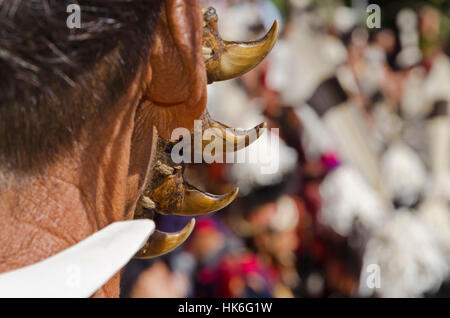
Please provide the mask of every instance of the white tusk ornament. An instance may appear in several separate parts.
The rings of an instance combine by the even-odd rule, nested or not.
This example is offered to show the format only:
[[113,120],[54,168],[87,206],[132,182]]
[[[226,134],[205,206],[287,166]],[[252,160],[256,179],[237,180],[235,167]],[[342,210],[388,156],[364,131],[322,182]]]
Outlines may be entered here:
[[73,298],[90,297],[127,263],[144,244],[155,229],[155,223],[151,220],[132,220],[114,223],[88,237],[82,241],[71,247],[38,263],[5,273],[0,275],[0,298]]

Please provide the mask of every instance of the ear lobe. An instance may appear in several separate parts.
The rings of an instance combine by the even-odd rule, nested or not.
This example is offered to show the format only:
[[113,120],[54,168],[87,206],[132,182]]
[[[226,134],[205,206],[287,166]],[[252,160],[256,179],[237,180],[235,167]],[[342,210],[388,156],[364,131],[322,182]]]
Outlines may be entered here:
[[[195,67],[195,64],[199,61],[203,61],[201,48],[203,31],[202,26],[202,14],[197,0],[166,0],[166,13],[170,30],[176,45],[184,62],[187,67]],[[194,72],[194,68],[190,69]]]
[[202,54],[202,15],[197,0],[166,0],[162,8],[152,48],[150,60],[152,71],[152,80],[146,94],[151,119],[157,128],[160,135],[169,140],[172,131],[176,128],[181,127],[192,129],[195,120],[203,114],[206,106],[206,71]]

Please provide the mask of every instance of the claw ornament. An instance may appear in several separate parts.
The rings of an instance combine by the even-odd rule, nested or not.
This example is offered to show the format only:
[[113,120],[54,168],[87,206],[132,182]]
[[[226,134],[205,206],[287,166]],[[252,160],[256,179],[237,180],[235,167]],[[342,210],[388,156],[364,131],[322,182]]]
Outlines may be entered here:
[[276,19],[271,28],[267,34],[259,40],[244,42],[227,41],[222,39],[219,35],[217,25],[218,19],[217,14],[214,8],[209,8],[203,11],[204,17],[203,44],[203,55],[207,70],[208,80],[209,83],[226,80],[238,77],[248,72],[255,67],[264,59],[274,46],[278,37],[279,31],[279,24]]

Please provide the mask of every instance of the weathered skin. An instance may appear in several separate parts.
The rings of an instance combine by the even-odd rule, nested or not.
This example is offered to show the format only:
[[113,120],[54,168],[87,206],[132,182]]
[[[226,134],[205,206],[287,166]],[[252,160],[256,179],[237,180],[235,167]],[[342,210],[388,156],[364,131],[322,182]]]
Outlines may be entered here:
[[[206,102],[206,72],[202,55],[202,14],[196,0],[166,0],[161,13],[152,49],[147,62],[141,65],[127,92],[117,104],[110,107],[110,111],[100,118],[88,120],[79,143],[75,144],[72,151],[63,155],[42,174],[31,176],[4,175],[0,180],[0,272],[16,269],[42,260],[76,243],[112,222],[127,219],[132,219],[137,202],[149,177],[153,160],[157,135],[156,130],[165,138],[170,138],[171,130],[178,127],[192,128],[194,120],[203,114]],[[119,273],[97,292],[95,296],[117,297],[119,293]]]

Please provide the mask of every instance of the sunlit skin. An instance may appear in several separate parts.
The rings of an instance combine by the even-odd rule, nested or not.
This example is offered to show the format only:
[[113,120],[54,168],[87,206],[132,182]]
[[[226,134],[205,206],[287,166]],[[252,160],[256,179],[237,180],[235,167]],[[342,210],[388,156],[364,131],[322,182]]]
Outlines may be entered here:
[[[206,101],[206,72],[202,56],[201,42],[202,38],[201,11],[196,0],[167,0],[163,6],[151,51],[147,62],[140,65],[126,93],[100,120],[88,120],[79,142],[74,145],[72,151],[60,158],[46,170],[44,174],[22,177],[15,175],[5,175],[0,185],[0,272],[16,269],[42,260],[76,243],[112,222],[133,218],[134,210],[151,170],[155,142],[157,135],[156,130],[164,137],[169,138],[171,130],[177,127],[192,128],[193,122],[204,112]],[[95,296],[118,297],[119,293],[119,274],[115,275]]]

